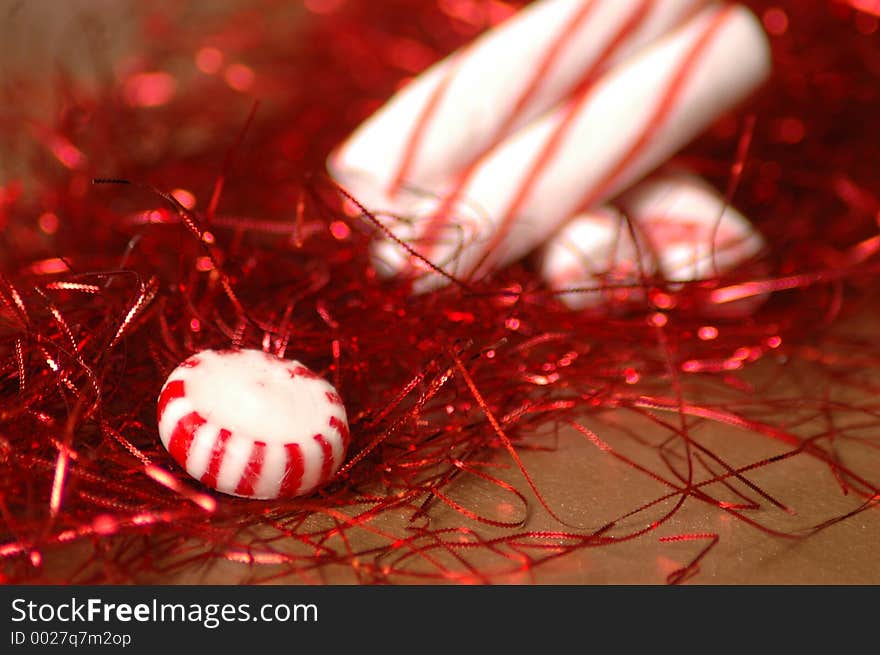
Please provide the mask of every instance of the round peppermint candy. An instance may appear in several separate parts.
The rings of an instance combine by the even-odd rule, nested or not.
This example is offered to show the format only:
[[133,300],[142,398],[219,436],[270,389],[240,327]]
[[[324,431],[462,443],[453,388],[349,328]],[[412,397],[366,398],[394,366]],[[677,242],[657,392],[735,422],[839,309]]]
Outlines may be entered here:
[[324,483],[338,470],[344,460],[349,441],[346,413],[341,398],[331,385],[297,361],[281,359],[258,350],[206,351],[189,357],[170,374],[160,394],[158,402],[158,421],[160,438],[172,457],[193,477],[217,491],[243,497],[265,499],[300,496],[311,492]]

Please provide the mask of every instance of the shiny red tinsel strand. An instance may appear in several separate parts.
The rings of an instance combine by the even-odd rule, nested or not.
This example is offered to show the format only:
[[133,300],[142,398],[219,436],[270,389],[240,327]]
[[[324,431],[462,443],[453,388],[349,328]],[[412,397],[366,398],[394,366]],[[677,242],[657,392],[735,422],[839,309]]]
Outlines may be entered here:
[[[110,66],[110,78],[88,86],[67,75],[58,86],[56,110],[47,118],[30,110],[45,91],[25,75],[6,84],[0,148],[22,168],[6,170],[0,195],[0,527],[0,570],[6,582],[192,582],[221,559],[237,565],[214,581],[485,582],[540,579],[541,570],[578,552],[652,542],[657,582],[691,580],[728,536],[701,517],[726,515],[735,527],[781,540],[802,539],[877,506],[880,437],[875,401],[880,349],[859,322],[877,326],[880,177],[875,126],[880,105],[880,30],[869,7],[837,0],[749,2],[772,36],[776,70],[772,83],[744,110],[725,118],[680,157],[732,195],[772,244],[760,263],[708,284],[672,289],[648,279],[646,298],[605,317],[566,310],[523,262],[471,287],[454,285],[428,296],[409,297],[405,284],[378,280],[367,253],[377,226],[343,212],[343,197],[321,171],[326,154],[405,79],[515,10],[520,3],[486,0],[353,0],[309,1],[302,7],[267,1],[192,22],[174,2],[138,15],[136,29],[147,45]],[[313,497],[282,502],[245,501],[215,494],[186,477],[161,448],[156,434],[155,400],[164,378],[177,363],[200,348],[257,347],[305,362],[337,385],[348,406],[354,445],[336,481]],[[706,312],[710,300],[769,293],[771,298],[747,321]],[[563,443],[579,442],[583,480],[561,480],[535,471],[563,470]],[[838,502],[789,497],[813,476],[831,477]],[[630,579],[622,571],[584,580]],[[732,457],[724,440],[746,443]],[[593,497],[565,495],[566,484]],[[92,183],[108,176],[131,184]]]

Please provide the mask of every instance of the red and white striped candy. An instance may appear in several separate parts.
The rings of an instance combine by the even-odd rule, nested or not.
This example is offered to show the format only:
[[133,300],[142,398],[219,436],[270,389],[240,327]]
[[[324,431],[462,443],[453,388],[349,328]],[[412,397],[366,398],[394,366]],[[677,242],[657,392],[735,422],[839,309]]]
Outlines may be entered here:
[[336,178],[369,209],[400,211],[413,196],[435,195],[443,191],[484,153],[509,134],[556,105],[579,87],[589,83],[608,67],[671,29],[704,4],[707,0],[544,0],[534,3],[462,49],[420,74],[359,128],[330,158],[327,166]]
[[[613,206],[603,205],[571,219],[560,232],[546,243],[540,254],[541,273],[550,288],[555,291],[578,290],[558,295],[572,309],[607,308],[617,303],[641,299],[645,296],[639,286],[643,276],[649,277],[655,274],[656,268],[651,248],[645,241],[639,225],[634,225],[633,233],[623,214]],[[636,247],[633,234],[638,242]],[[634,223],[638,220],[631,216]]]
[[[465,278],[486,273],[491,266],[508,264],[541,244],[574,214],[596,206],[628,187],[677,151],[723,113],[753,91],[769,74],[770,58],[767,40],[759,21],[745,8],[733,5],[713,5],[661,39],[604,73],[594,84],[582,86],[566,104],[519,129],[486,154],[440,198],[424,196],[401,212],[406,220],[385,219],[392,231],[434,262]],[[390,274],[406,270],[412,264],[406,252],[392,242],[381,242],[376,250],[380,270]],[[429,273],[417,282],[415,291],[426,291],[443,284],[446,278]]]
[[346,412],[341,399],[333,387],[297,361],[281,359],[258,350],[217,351],[205,350],[187,359],[170,374],[159,396],[158,417],[160,439],[172,457],[193,477],[212,488],[227,494],[251,498],[283,498],[308,494],[331,478],[343,463],[349,440]]
[[[710,279],[732,270],[758,255],[766,247],[763,238],[742,214],[726,204],[724,198],[696,176],[680,172],[657,174],[634,186],[617,199],[613,204],[621,210],[606,206],[578,215],[544,246],[540,271],[552,289],[599,289],[599,292],[561,294],[560,298],[572,308],[581,309],[640,293],[625,287],[638,285],[643,273],[648,276],[658,273],[668,282],[686,282]],[[625,217],[633,223],[631,233]],[[639,244],[636,249],[633,232]]]

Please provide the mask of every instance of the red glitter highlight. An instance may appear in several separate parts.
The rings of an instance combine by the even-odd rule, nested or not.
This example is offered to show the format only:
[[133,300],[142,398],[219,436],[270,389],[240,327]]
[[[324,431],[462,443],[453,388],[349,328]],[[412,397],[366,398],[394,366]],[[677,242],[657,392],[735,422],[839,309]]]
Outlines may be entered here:
[[[193,490],[182,483],[169,472],[157,466],[150,464],[144,469],[148,476],[177,495],[189,500],[205,512],[211,513],[217,510],[217,501],[210,495]],[[158,517],[148,514],[135,517],[129,521],[133,525],[143,525],[156,521]]]
[[67,474],[68,465],[70,458],[70,451],[66,448],[62,448],[59,452],[58,457],[56,462],[55,473],[50,494],[50,511],[52,515],[56,515],[61,507],[62,494]]
[[880,0],[847,0],[848,4],[855,9],[876,16],[880,17]]
[[223,63],[223,54],[219,49],[212,47],[203,47],[196,53],[195,62],[199,70],[206,74],[215,74],[221,70]]
[[59,135],[51,135],[47,137],[47,145],[53,154],[62,165],[72,170],[76,170],[84,168],[86,164],[86,158],[82,151],[75,146],[67,139]]
[[718,338],[719,332],[717,328],[713,326],[701,326],[698,331],[698,336],[701,340],[706,341],[710,341]]
[[762,19],[764,26],[770,34],[777,36],[784,34],[788,30],[789,20],[787,14],[781,9],[777,7],[773,7],[764,12]]
[[255,79],[255,74],[252,68],[243,64],[232,64],[226,68],[224,75],[226,82],[229,86],[237,91],[243,92],[247,91],[253,86]]
[[57,232],[60,222],[57,216],[51,212],[46,212],[39,217],[38,222],[40,229],[45,233],[51,235]]
[[158,72],[140,73],[132,76],[126,80],[123,92],[127,102],[132,106],[145,107],[157,107],[167,104],[174,96],[176,89],[176,81],[169,73],[160,71]]
[[330,233],[338,240],[345,240],[350,236],[351,230],[345,222],[341,221],[335,221],[330,226]]
[[183,206],[188,209],[193,209],[196,204],[196,196],[186,189],[176,189],[171,191],[171,195]]

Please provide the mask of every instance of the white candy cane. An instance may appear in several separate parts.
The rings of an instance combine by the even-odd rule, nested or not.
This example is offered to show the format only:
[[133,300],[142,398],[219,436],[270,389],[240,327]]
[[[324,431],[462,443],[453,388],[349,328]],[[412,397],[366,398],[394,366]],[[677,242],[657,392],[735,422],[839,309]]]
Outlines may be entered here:
[[405,211],[408,197],[443,193],[487,151],[506,136],[548,110],[581,87],[588,86],[604,70],[675,27],[706,4],[705,0],[545,0],[536,2],[418,76],[366,122],[332,155],[327,165],[334,177],[373,211]]
[[[561,107],[517,131],[483,157],[444,199],[422,198],[401,221],[391,222],[391,229],[430,260],[450,268],[455,275],[467,278],[487,272],[491,266],[508,264],[543,243],[569,217],[613,197],[667,159],[723,113],[734,106],[765,80],[771,67],[768,43],[759,21],[749,10],[735,4],[708,8],[670,34],[604,74],[593,86],[584,88]],[[398,247],[383,243],[376,252],[386,272],[399,272],[411,264],[408,255]],[[416,291],[426,291],[443,283],[445,279],[431,273],[417,282]]]
[[658,274],[668,282],[685,282],[710,279],[730,271],[759,254],[766,247],[763,238],[742,214],[726,204],[724,198],[702,180],[690,174],[676,172],[658,174],[634,186],[614,202],[620,210],[605,206],[578,215],[544,246],[541,259],[541,273],[552,289],[597,289],[592,291],[560,294],[560,299],[573,309],[601,306],[611,301],[641,296],[638,288],[642,275],[653,276]]

